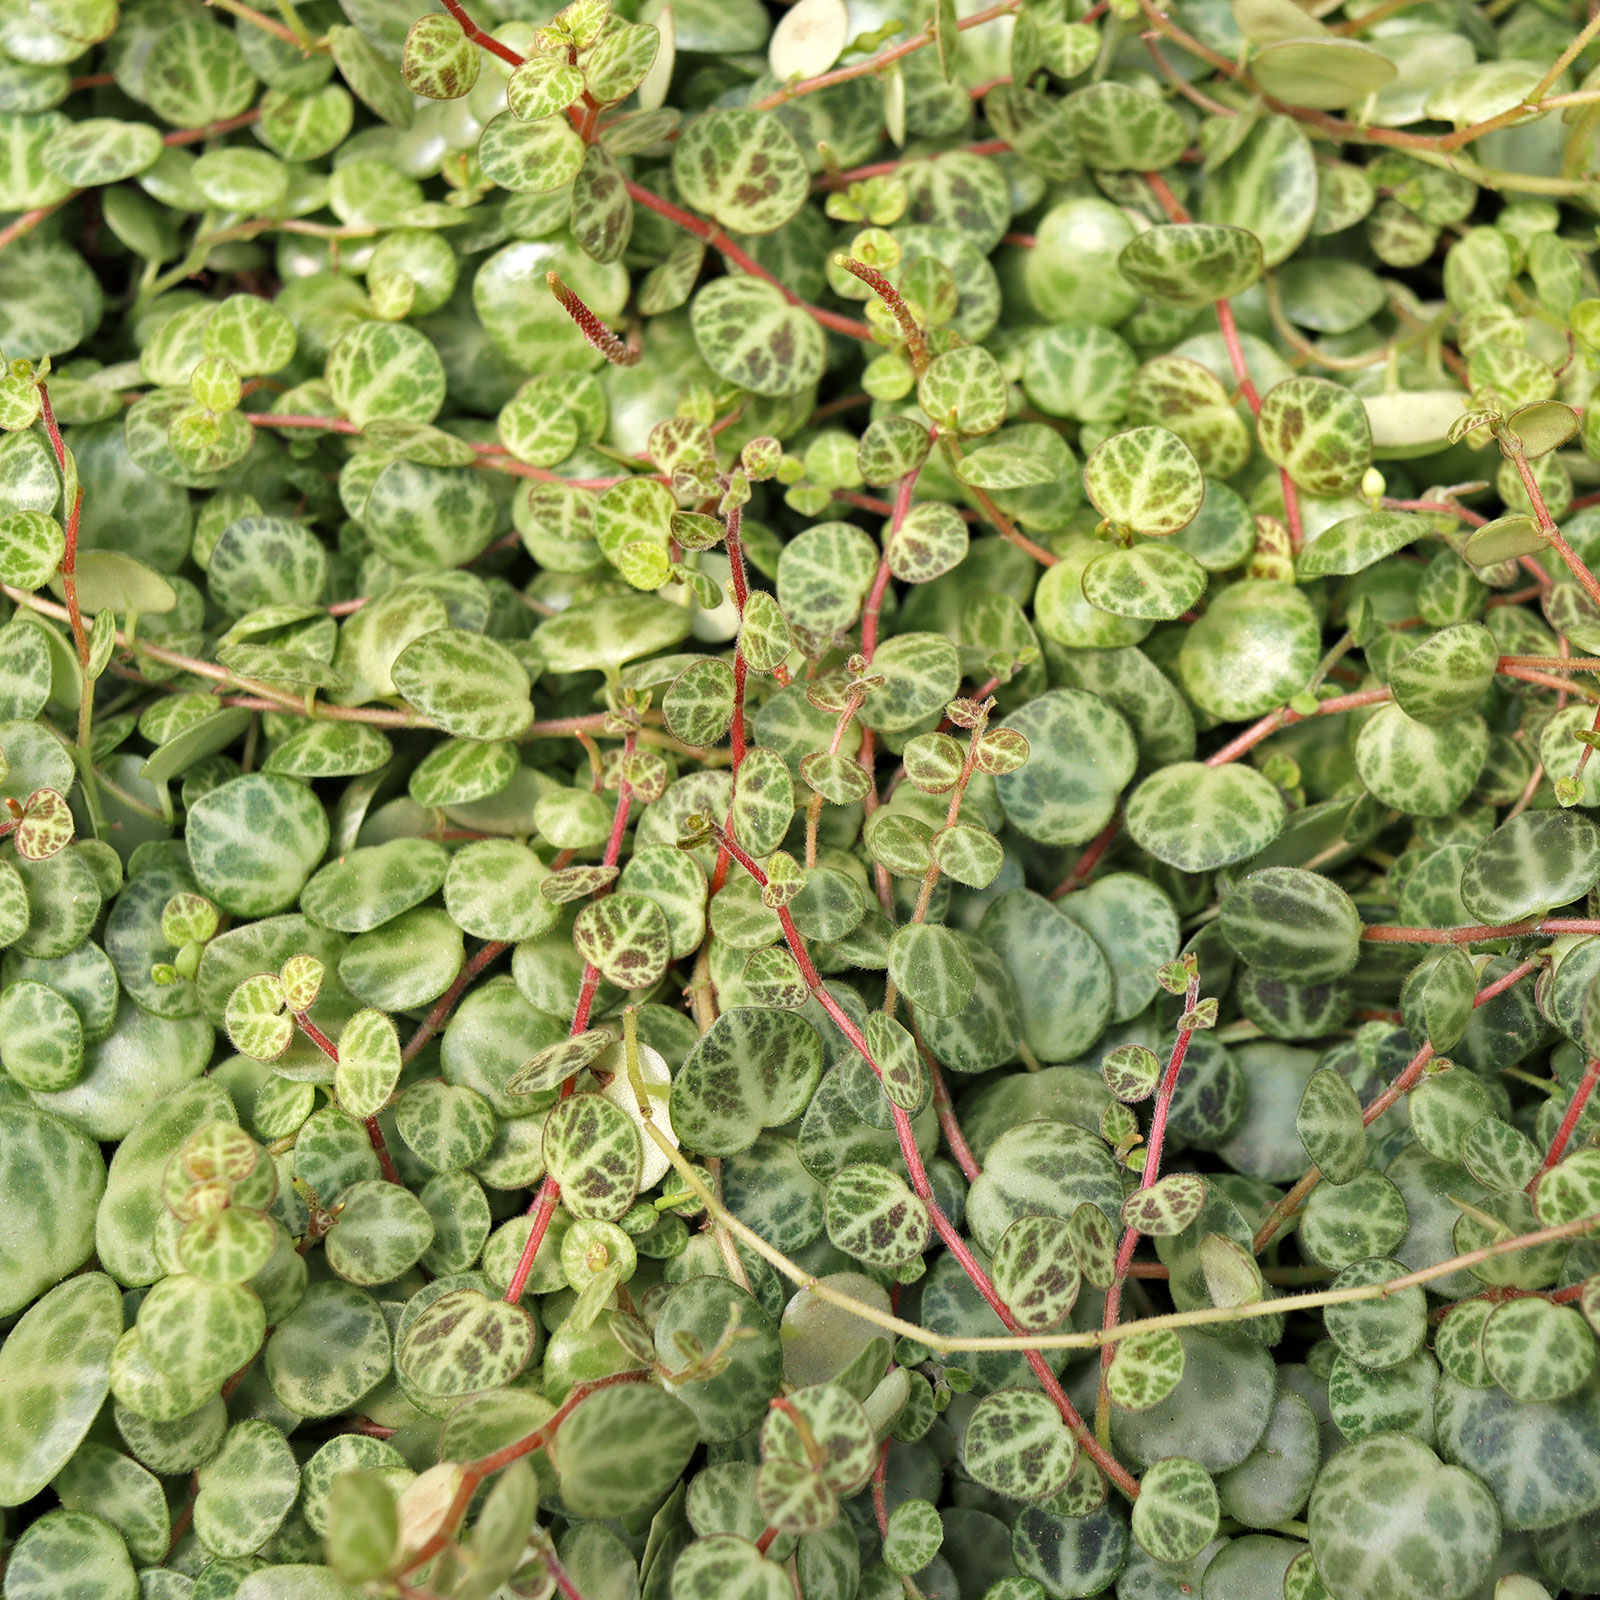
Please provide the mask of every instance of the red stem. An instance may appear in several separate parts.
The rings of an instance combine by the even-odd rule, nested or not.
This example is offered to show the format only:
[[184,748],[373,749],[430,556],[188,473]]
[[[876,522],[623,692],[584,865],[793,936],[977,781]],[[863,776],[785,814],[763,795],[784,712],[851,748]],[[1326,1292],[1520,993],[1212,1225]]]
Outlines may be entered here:
[[[1253,1252],[1259,1254],[1287,1221],[1295,1215],[1322,1175],[1314,1166],[1274,1207],[1264,1220],[1253,1239]],[[1415,1084],[1435,1054],[1432,1044],[1426,1042],[1391,1084],[1363,1109],[1363,1126],[1369,1126]],[[1519,964],[1475,994],[1472,1004],[1476,1010],[1506,991],[1539,966],[1539,957],[1533,957]]]
[[[86,679],[90,660],[88,636],[83,623],[75,582],[75,567],[83,492],[79,482],[64,523],[65,545],[60,564],[64,595],[77,654]],[[65,490],[67,474],[67,452],[44,380],[37,384],[42,416]],[[91,693],[90,687],[86,681],[82,692]]]
[[411,1062],[440,1027],[468,984],[486,967],[510,946],[508,942],[490,941],[463,965],[456,978],[420,1024],[402,1051],[402,1063]]
[[875,1517],[881,1539],[886,1538],[888,1530],[888,1516],[886,1500],[886,1478],[888,1457],[893,1437],[886,1437],[881,1445],[872,1478],[872,1499]]
[[1484,526],[1488,519],[1480,514],[1454,502],[1423,499],[1399,499],[1385,497],[1380,501],[1383,508],[1396,510],[1443,513],[1456,517],[1474,527]]
[[967,1181],[974,1182],[981,1174],[981,1169],[959,1125],[948,1089],[938,1064],[930,1052],[922,1045],[922,1054],[931,1078],[933,1099],[942,1131],[953,1156]]
[[514,69],[523,64],[525,58],[513,49],[482,30],[475,24],[457,0],[439,0],[444,8],[458,23],[469,41],[489,51]]
[[427,1563],[446,1546],[467,1510],[478,1487],[489,1476],[547,1444],[562,1423],[583,1400],[599,1390],[619,1384],[643,1381],[651,1375],[647,1372],[631,1370],[610,1375],[577,1386],[557,1410],[538,1428],[496,1451],[467,1464],[454,1499],[434,1534],[409,1558],[406,1570],[413,1571]]
[[1586,1064],[1584,1072],[1537,1176],[1528,1186],[1531,1193],[1540,1177],[1559,1162],[1590,1098],[1600,1078],[1600,1058],[1590,1058]]
[[1123,819],[1119,812],[1085,849],[1066,878],[1049,895],[1050,900],[1056,900],[1083,886],[1121,830]]
[[[1157,1180],[1170,1106],[1194,1029],[1180,1027],[1167,1066],[1157,1090],[1143,1170],[1139,1187],[1141,1191],[1150,1189]],[[1130,1226],[1125,1229],[1115,1261],[1113,1284],[1106,1293],[1102,1326],[1107,1332],[1116,1327],[1119,1315],[1121,1292],[1139,1236],[1138,1228]],[[1185,999],[1185,1015],[1192,1014],[1199,1002],[1199,980],[1197,973],[1189,979]],[[1101,1360],[1102,1374],[1108,1369],[1115,1354],[1115,1346],[1109,1343],[1102,1347]]]
[[[379,1160],[383,1178],[387,1181],[399,1185],[401,1180],[388,1149],[376,1115],[362,1118],[372,1147]],[[303,1013],[293,1013],[295,1022],[306,1035],[326,1056],[337,1064],[339,1060],[337,1046]]]
[[1362,939],[1373,942],[1445,944],[1469,944],[1514,937],[1530,933],[1559,934],[1600,934],[1600,920],[1577,918],[1549,918],[1502,925],[1471,925],[1442,929],[1371,924],[1363,929]]
[[[506,1303],[514,1305],[520,1301],[535,1258],[545,1235],[559,1198],[559,1184],[547,1173],[530,1207],[534,1220],[529,1235],[503,1297]],[[603,865],[614,867],[617,863],[631,807],[633,791],[625,775],[620,780],[612,828],[603,858]],[[586,963],[569,1036],[574,1038],[587,1030],[600,975],[593,963]],[[625,739],[623,772],[635,746],[635,736],[630,732]],[[566,1098],[573,1090],[574,1078],[568,1077],[561,1086],[561,1097]],[[609,892],[609,886],[603,886],[595,895],[599,899]]]
[[742,272],[768,283],[778,289],[788,303],[802,308],[824,327],[864,342],[876,342],[874,332],[866,323],[817,307],[802,299],[735,244],[714,224],[697,217],[628,178],[625,189],[633,200],[703,240]]
[[[1023,1332],[970,1249],[938,1205],[907,1112],[891,1102],[895,1131],[913,1189],[922,1201],[941,1240],[1008,1331],[1017,1335]],[[1096,1440],[1047,1363],[1037,1351],[1022,1351],[1040,1384],[1090,1457],[1130,1500],[1138,1495],[1138,1482]],[[863,1034],[822,982],[787,906],[776,911],[785,939],[809,989],[861,1058],[881,1079],[881,1071]],[[766,873],[729,837],[725,845],[732,857],[764,888]]]
[[[724,541],[730,565],[730,580],[735,605],[741,628],[749,596],[748,577],[740,536],[742,524],[742,508],[734,506],[725,517]],[[748,665],[742,650],[742,642],[736,641],[734,664],[734,713],[731,725],[731,770],[735,783],[746,752],[745,699],[748,675]],[[726,847],[718,850],[710,885],[710,895],[715,896],[726,883],[730,860]],[[731,829],[732,805],[731,799],[724,829]]]
[[1360,691],[1321,702],[1315,712],[1302,713],[1286,706],[1269,714],[1205,760],[1207,766],[1216,767],[1232,762],[1275,731],[1311,717],[1335,714],[1360,707],[1387,702],[1392,697],[1388,687]]

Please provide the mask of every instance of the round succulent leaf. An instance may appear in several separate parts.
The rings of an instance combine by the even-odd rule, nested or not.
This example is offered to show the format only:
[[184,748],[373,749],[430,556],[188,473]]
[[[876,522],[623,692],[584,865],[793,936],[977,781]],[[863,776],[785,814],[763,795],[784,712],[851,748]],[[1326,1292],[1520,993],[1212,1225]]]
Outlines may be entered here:
[[889,1515],[887,1531],[883,1544],[883,1561],[890,1571],[904,1575],[915,1573],[928,1566],[939,1552],[946,1533],[938,1510],[929,1500],[914,1499],[902,1503]]
[[586,905],[578,914],[573,930],[574,943],[585,961],[595,966],[606,980],[624,989],[647,989],[659,980],[671,957],[671,933],[665,913],[654,900],[638,893],[618,893]]
[[42,511],[24,509],[11,512],[0,518],[0,580],[19,588],[33,590],[43,587],[57,570],[65,548],[65,532],[55,518]]
[[[777,1325],[751,1294],[725,1278],[701,1275],[679,1284],[665,1299],[654,1332],[656,1359],[668,1371],[682,1376],[666,1380],[666,1389],[694,1414],[702,1437],[708,1441],[729,1440],[749,1432],[766,1415],[769,1402],[778,1391],[783,1371],[783,1356]],[[720,1347],[725,1357],[708,1372],[696,1363]],[[723,1344],[731,1328],[734,1343]]]
[[310,1417],[330,1417],[349,1410],[391,1371],[391,1332],[377,1301],[365,1290],[344,1282],[328,1280],[312,1284],[294,1309],[278,1323],[266,1346],[264,1365],[273,1393],[291,1412]]
[[780,397],[798,394],[817,382],[824,369],[826,347],[820,328],[804,309],[790,304],[776,286],[752,278],[730,276],[714,280],[697,292],[690,309],[691,326],[702,359],[719,377],[759,396]]
[[325,376],[338,410],[360,426],[379,418],[428,423],[437,415],[445,396],[445,373],[437,350],[423,334],[404,324],[378,321],[358,322],[341,335],[329,354]]
[[521,1374],[535,1351],[535,1331],[526,1310],[489,1297],[475,1287],[449,1289],[426,1306],[399,1338],[395,1364],[402,1376],[424,1395],[440,1400],[503,1388]]
[[[761,860],[780,846],[794,818],[795,808],[794,788],[787,764],[775,750],[754,745],[747,749],[737,772],[730,818],[735,839],[751,856]],[[625,987],[643,987],[639,983]]]
[[[1391,1368],[1408,1359],[1421,1346],[1426,1332],[1426,1301],[1422,1290],[1415,1286],[1375,1299],[1360,1300],[1328,1306],[1325,1321],[1329,1336],[1344,1354],[1363,1367],[1376,1370]],[[1374,1257],[1355,1260],[1344,1266],[1334,1281],[1334,1288],[1350,1288],[1382,1284],[1405,1273],[1402,1263],[1391,1258]]]
[[23,1102],[0,1106],[0,1198],[19,1244],[0,1263],[0,1305],[7,1316],[26,1309],[39,1295],[82,1265],[93,1251],[96,1210],[106,1183],[106,1169],[97,1144],[77,1127],[54,1114]]
[[276,975],[263,973],[248,979],[236,987],[229,999],[224,1021],[230,1040],[239,1053],[259,1061],[275,1060],[284,1053],[295,1034],[294,1018],[287,1012],[287,1001],[282,984]]
[[1541,1152],[1528,1136],[1501,1118],[1491,1115],[1483,1118],[1468,1131],[1462,1146],[1462,1163],[1474,1179],[1492,1192],[1510,1193],[1523,1191],[1539,1172]]
[[1316,215],[1318,196],[1318,170],[1309,139],[1295,119],[1276,113],[1259,119],[1244,134],[1236,149],[1209,172],[1201,194],[1200,215],[1203,221],[1242,228],[1260,240],[1265,266],[1275,267],[1292,255],[1308,235]]
[[1053,1402],[1037,1391],[1006,1389],[984,1396],[973,1409],[961,1442],[961,1461],[969,1475],[987,1488],[1009,1499],[1034,1502],[1047,1500],[1064,1488],[1072,1472],[1077,1445]]
[[469,94],[478,78],[482,58],[475,42],[468,40],[459,22],[453,17],[433,13],[415,20],[407,33],[401,59],[401,77],[412,92],[434,100],[454,100]]
[[1157,1329],[1150,1332],[1129,1334],[1114,1345],[1111,1363],[1105,1372],[1108,1392],[1114,1404],[1125,1410],[1144,1411],[1160,1403],[1172,1392],[1183,1376],[1185,1364],[1184,1347],[1175,1330]]
[[735,681],[732,665],[718,658],[708,657],[692,663],[668,687],[662,699],[662,709],[669,729],[675,737],[692,746],[704,748],[716,744],[726,733],[731,724],[735,705]]
[[779,1126],[803,1114],[817,1085],[823,1066],[822,1042],[810,1022],[796,1015],[738,1006],[723,1013],[692,1048],[675,1078],[670,1104],[672,1124],[687,1147],[708,1155],[733,1155],[748,1147],[763,1128]]
[[1489,753],[1490,732],[1483,718],[1471,712],[1433,723],[1414,720],[1398,705],[1383,705],[1364,723],[1356,740],[1354,755],[1356,770],[1369,793],[1384,804],[1420,817],[1440,817],[1452,815],[1466,802],[1477,783]]
[[432,1172],[457,1171],[474,1165],[486,1156],[495,1136],[495,1115],[490,1102],[475,1090],[464,1085],[445,1083],[435,1079],[422,1079],[407,1085],[395,1109],[395,1125],[408,1149]]
[[844,522],[821,522],[804,530],[784,546],[778,562],[777,600],[792,623],[823,636],[846,630],[855,622],[870,589],[879,564],[879,555],[870,538],[862,530]]
[[551,1177],[560,1184],[564,1203],[575,1216],[614,1222],[627,1213],[637,1193],[643,1164],[643,1142],[635,1122],[622,1108],[600,1094],[580,1093],[561,1101],[545,1122],[543,1141],[544,1160]]
[[1534,1193],[1534,1206],[1542,1226],[1559,1226],[1600,1210],[1600,1150],[1587,1147],[1573,1152],[1543,1174]]
[[40,1516],[25,1528],[8,1556],[7,1591],[19,1600],[52,1600],[63,1593],[64,1576],[70,1573],[72,1586],[87,1594],[106,1597],[110,1600],[135,1600],[142,1592],[126,1543],[115,1527],[99,1516],[74,1510],[57,1509]]
[[1128,1528],[1126,1513],[1104,1503],[1080,1514],[1076,1503],[1065,1514],[1051,1507],[1032,1505],[1025,1507],[1012,1527],[1011,1552],[1015,1567],[1028,1579],[1045,1586],[1046,1593],[1098,1595],[1122,1572],[1128,1556]]
[[1037,1117],[1021,1122],[996,1138],[985,1155],[983,1171],[969,1189],[967,1213],[970,1230],[981,1248],[992,1252],[1011,1223],[1023,1215],[1064,1216],[1074,1228],[1073,1239],[1081,1270],[1098,1288],[1101,1270],[1099,1233],[1092,1237],[1094,1219],[1077,1215],[1081,1205],[1092,1204],[1101,1212],[1104,1238],[1112,1240],[1112,1223],[1122,1204],[1121,1182],[1110,1152],[1102,1140],[1083,1126],[1053,1117]]
[[14,842],[18,858],[32,862],[45,861],[58,854],[73,840],[75,825],[66,797],[54,788],[42,788],[34,791],[24,803],[22,816],[14,832]]
[[1399,1246],[1407,1231],[1409,1215],[1402,1192],[1386,1175],[1364,1169],[1346,1183],[1321,1183],[1305,1206],[1300,1233],[1303,1245],[1316,1259],[1331,1267],[1341,1267],[1360,1258],[1383,1255]]
[[353,1185],[341,1197],[339,1214],[323,1243],[329,1267],[347,1282],[362,1285],[394,1282],[415,1264],[434,1242],[434,1222],[420,1199],[402,1186],[379,1179]]
[[955,696],[960,684],[960,667],[957,649],[945,635],[928,632],[901,633],[881,644],[873,658],[873,674],[882,676],[884,683],[870,694],[859,714],[864,725],[882,733],[898,733],[939,711]]
[[896,1173],[873,1163],[847,1165],[828,1180],[825,1203],[825,1227],[834,1246],[864,1264],[894,1271],[922,1254],[931,1232],[931,1221],[925,1205]]
[[1504,924],[1542,915],[1583,895],[1600,880],[1600,827],[1574,811],[1528,811],[1505,821],[1476,846],[1461,873],[1460,894],[1468,911],[1485,923]]
[[1073,139],[1089,167],[1105,171],[1156,171],[1177,161],[1189,141],[1188,130],[1172,105],[1160,97],[1109,79],[1075,91],[1063,103],[1062,112]]
[[193,1526],[202,1546],[218,1557],[243,1557],[259,1549],[282,1523],[299,1491],[300,1472],[290,1447],[278,1428],[263,1420],[245,1420],[231,1427],[218,1454],[198,1471]]
[[835,1522],[839,1514],[838,1499],[817,1472],[807,1463],[780,1458],[761,1462],[756,1472],[754,1483],[755,1498],[768,1526],[793,1534],[820,1533]]
[[1127,825],[1131,838],[1162,862],[1186,872],[1201,872],[1247,860],[1264,849],[1281,833],[1288,812],[1282,794],[1270,780],[1254,768],[1239,764],[1213,767],[1197,762],[1178,762],[1151,775],[1133,793],[1127,805]]
[[1174,621],[1190,609],[1206,590],[1207,576],[1203,568],[1186,551],[1162,545],[1143,545],[1112,550],[1091,560],[1083,570],[1082,584],[1084,596],[1091,604],[1114,615],[1157,621]]
[[932,360],[917,381],[918,403],[943,433],[969,437],[991,433],[1004,422],[1008,406],[1007,386],[1000,368],[994,357],[980,345],[969,345],[950,350]]
[[1043,1216],[1018,1217],[1002,1236],[990,1264],[993,1284],[1019,1326],[1028,1331],[1048,1331],[1066,1318],[1076,1302],[1082,1281],[1067,1220]]
[[277,1245],[277,1225],[266,1214],[235,1206],[206,1218],[198,1218],[186,1225],[178,1239],[177,1260],[186,1272],[213,1283],[246,1283],[267,1267]]
[[106,1445],[86,1440],[56,1479],[54,1487],[65,1509],[98,1516],[115,1526],[133,1555],[143,1562],[158,1562],[164,1559],[170,1542],[170,1515],[159,1478],[138,1463]]
[[545,866],[532,851],[512,840],[489,840],[474,841],[452,854],[443,885],[444,905],[452,920],[468,935],[488,941],[514,943],[548,932],[558,919],[558,911],[538,891],[547,874]]
[[1156,1461],[1147,1468],[1140,1482],[1140,1493],[1132,1508],[1132,1531],[1135,1538],[1155,1559],[1175,1564],[1191,1559],[1208,1545],[1217,1532],[1220,1516],[1217,1488],[1210,1474],[1199,1463],[1176,1455]]
[[140,1305],[137,1324],[140,1341],[150,1360],[159,1368],[198,1384],[218,1384],[240,1368],[260,1348],[266,1325],[262,1302],[247,1285],[215,1283],[187,1274],[173,1274],[156,1283]]
[[1256,969],[1309,983],[1339,976],[1356,964],[1363,928],[1360,915],[1349,895],[1329,878],[1302,868],[1271,867],[1249,874],[1223,899],[1222,930],[1234,952]]
[[1205,1201],[1206,1187],[1204,1179],[1193,1173],[1170,1173],[1148,1187],[1138,1189],[1128,1196],[1122,1208],[1122,1219],[1126,1225],[1150,1236],[1167,1237],[1181,1233],[1200,1213]]
[[1479,1332],[1482,1356],[1489,1375],[1516,1401],[1528,1403],[1557,1401],[1574,1392],[1586,1381],[1596,1365],[1595,1337],[1583,1315],[1574,1307],[1556,1304],[1539,1296],[1527,1296],[1495,1306]]
[[[1333,1595],[1400,1600],[1422,1582],[1435,1594],[1457,1600],[1474,1592],[1490,1572],[1500,1541],[1500,1516],[1490,1493],[1472,1474],[1459,1467],[1445,1465],[1423,1441],[1404,1433],[1383,1433],[1356,1443],[1330,1457],[1313,1488],[1307,1517],[1316,1564]],[[1412,1491],[1397,1497],[1392,1488],[1403,1480]]]
[[1094,449],[1084,467],[1085,490],[1096,508],[1112,524],[1151,537],[1169,536],[1186,526],[1199,511],[1205,492],[1204,476],[1191,451],[1177,434],[1158,426],[1142,426],[1111,435]]
[[1308,1156],[1329,1182],[1336,1185],[1349,1182],[1364,1168],[1368,1141],[1360,1103],[1345,1077],[1332,1067],[1315,1071],[1306,1084],[1296,1116],[1296,1129]]
[[109,1390],[111,1354],[122,1331],[122,1313],[117,1286],[102,1273],[88,1273],[70,1279],[37,1298],[13,1326],[0,1353],[0,1504],[16,1507],[35,1497],[72,1456],[99,1412]]
[[599,1390],[584,1397],[566,1419],[547,1449],[558,1475],[562,1500],[574,1514],[586,1517],[618,1517],[653,1508],[676,1483],[700,1439],[695,1414],[681,1400],[651,1385],[630,1384]]
[[1251,74],[1264,92],[1287,105],[1331,111],[1352,105],[1385,88],[1397,77],[1398,69],[1393,60],[1361,41],[1336,38],[1284,39],[1267,45],[1252,60]]
[[1115,1263],[1119,1241],[1100,1206],[1091,1202],[1084,1202],[1073,1207],[1067,1217],[1074,1252],[1084,1278],[1095,1288],[1108,1289],[1115,1280]]
[[1264,395],[1257,421],[1257,436],[1263,450],[1305,493],[1331,497],[1354,491],[1372,461],[1371,429],[1361,399],[1339,385],[1320,378],[1292,377],[1276,385]]
[[1379,510],[1344,518],[1324,529],[1304,547],[1295,565],[1300,579],[1332,575],[1348,575],[1366,569],[1411,544],[1429,536],[1433,531],[1429,520],[1419,514]]
[[931,924],[913,924],[896,930],[889,942],[888,971],[890,978],[916,1009],[937,1017],[955,1016],[971,999],[978,978],[972,957],[953,930]]
[[0,1061],[9,1077],[25,1088],[48,1092],[69,1088],[81,1078],[85,1063],[83,1022],[71,1001],[50,986],[32,979],[12,983],[0,993]]
[[1028,836],[1048,845],[1087,843],[1106,823],[1115,810],[1121,791],[1136,770],[1138,755],[1134,737],[1124,717],[1098,697],[1082,690],[1054,689],[1029,702],[1007,717],[1004,726],[1024,734],[1030,746],[1030,761],[1019,771],[997,778],[995,788],[1009,823]]
[[265,916],[292,906],[327,848],[330,830],[326,811],[308,786],[287,777],[257,773],[232,778],[205,794],[189,809],[185,839],[194,876],[201,891],[221,908],[243,918]]
[[1264,271],[1262,244],[1254,234],[1241,227],[1191,222],[1163,225],[1145,230],[1124,246],[1117,260],[1118,271],[1145,295],[1171,305],[1194,309],[1233,296],[1250,287]]
[[1396,704],[1410,717],[1424,723],[1443,723],[1478,706],[1493,680],[1500,651],[1491,633],[1482,623],[1466,622],[1442,629],[1390,667],[1389,682]]
[[527,672],[513,654],[499,641],[457,627],[428,632],[407,645],[395,658],[391,669],[395,686],[417,710],[457,737],[482,740],[515,739],[523,734],[532,718]]
[[563,114],[528,122],[509,110],[492,120],[484,129],[478,144],[478,161],[486,179],[515,194],[541,195],[565,187],[578,174],[584,159],[584,142]]
[[708,111],[687,124],[673,151],[672,174],[686,202],[734,233],[765,235],[785,225],[803,205],[809,190],[809,175],[803,154],[783,122],[774,115],[747,107]]

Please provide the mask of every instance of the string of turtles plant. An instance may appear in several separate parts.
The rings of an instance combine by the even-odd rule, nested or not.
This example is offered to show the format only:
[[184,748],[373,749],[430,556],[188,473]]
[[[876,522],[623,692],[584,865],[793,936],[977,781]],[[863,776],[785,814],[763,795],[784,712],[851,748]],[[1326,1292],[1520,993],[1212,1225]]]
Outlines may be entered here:
[[0,1473],[3,1600],[1344,1600],[1525,1600],[1600,1592],[1600,682],[1599,16],[1564,0],[1178,0],[577,1],[428,11],[389,0],[32,0],[0,10]]

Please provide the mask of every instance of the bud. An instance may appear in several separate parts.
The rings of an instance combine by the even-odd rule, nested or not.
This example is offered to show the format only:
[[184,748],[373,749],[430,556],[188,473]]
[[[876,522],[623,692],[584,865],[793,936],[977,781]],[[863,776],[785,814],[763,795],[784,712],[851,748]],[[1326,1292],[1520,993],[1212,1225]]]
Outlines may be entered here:
[[778,440],[769,436],[762,436],[746,442],[741,452],[740,461],[745,473],[751,481],[764,481],[774,476],[783,458],[783,450]]

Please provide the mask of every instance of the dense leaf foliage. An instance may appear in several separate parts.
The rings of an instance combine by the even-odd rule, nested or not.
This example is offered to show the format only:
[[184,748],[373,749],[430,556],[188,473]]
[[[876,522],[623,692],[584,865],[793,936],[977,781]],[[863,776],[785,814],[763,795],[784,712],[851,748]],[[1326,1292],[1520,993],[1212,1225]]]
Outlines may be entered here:
[[1108,0],[582,0],[415,11],[417,0],[0,0],[0,1546],[4,1600],[1323,1600],[1525,1600],[1600,1592],[1600,580],[1599,20],[1573,0]]

